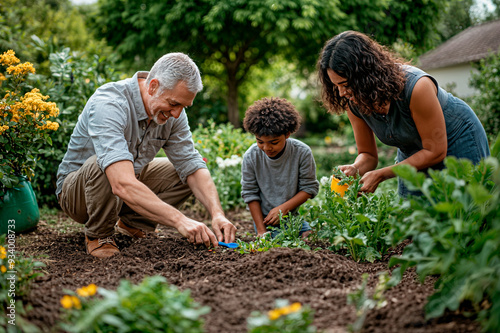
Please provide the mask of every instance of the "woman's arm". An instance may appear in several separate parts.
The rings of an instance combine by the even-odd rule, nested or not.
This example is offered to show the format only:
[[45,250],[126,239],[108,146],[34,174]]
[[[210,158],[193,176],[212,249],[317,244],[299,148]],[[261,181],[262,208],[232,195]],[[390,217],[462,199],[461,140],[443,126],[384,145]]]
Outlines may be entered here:
[[374,170],[378,164],[378,155],[375,137],[373,132],[363,119],[356,116],[348,109],[347,112],[353,131],[358,151],[358,155],[353,164],[339,166],[340,171],[341,170],[349,176],[355,176],[359,173],[362,177],[367,172]]
[[[422,141],[422,149],[399,164],[408,164],[413,166],[419,170],[432,166],[440,162],[446,157],[447,149],[447,140],[446,127],[443,113],[437,97],[437,88],[429,77],[423,77],[417,81],[412,94],[410,104],[411,115],[416,125],[417,129]],[[395,176],[392,165],[381,169],[366,173],[360,181],[364,184],[360,191],[370,192],[374,192],[380,182]]]

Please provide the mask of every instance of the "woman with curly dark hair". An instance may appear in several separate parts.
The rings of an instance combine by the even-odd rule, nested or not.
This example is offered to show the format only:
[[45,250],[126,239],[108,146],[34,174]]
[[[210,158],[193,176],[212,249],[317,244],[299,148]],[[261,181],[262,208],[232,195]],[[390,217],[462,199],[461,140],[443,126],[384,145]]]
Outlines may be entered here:
[[[395,176],[391,166],[377,169],[378,157],[375,135],[385,144],[397,147],[397,163],[409,164],[422,171],[444,168],[443,160],[447,156],[454,156],[458,158],[467,158],[477,164],[482,158],[490,155],[488,143],[484,129],[474,112],[465,102],[442,89],[434,78],[393,55],[384,47],[362,33],[351,31],[346,31],[332,38],[325,44],[317,64],[321,86],[322,99],[329,112],[340,114],[346,111],[353,129],[358,151],[358,155],[353,164],[338,167],[348,175],[360,174],[363,185],[361,192],[374,192],[381,182]],[[399,185],[399,195],[406,196],[411,193],[400,180]]]

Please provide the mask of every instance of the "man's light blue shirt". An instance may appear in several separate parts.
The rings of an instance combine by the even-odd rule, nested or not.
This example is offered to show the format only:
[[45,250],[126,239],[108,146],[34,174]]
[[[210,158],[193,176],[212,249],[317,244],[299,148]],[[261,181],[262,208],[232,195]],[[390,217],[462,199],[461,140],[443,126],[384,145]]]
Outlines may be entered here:
[[91,96],[79,117],[70,140],[67,151],[58,170],[56,195],[60,194],[64,180],[68,174],[79,169],[89,157],[96,155],[98,165],[103,172],[108,166],[119,161],[128,160],[133,163],[136,176],[155,156],[162,147],[168,158],[174,166],[182,182],[186,183],[186,178],[200,168],[206,168],[206,164],[194,146],[185,109],[177,119],[172,117],[163,125],[157,125],[153,120],[148,124],[148,116],[144,106],[139,87],[138,79],[146,79],[148,72],[138,72],[131,78],[103,85]]

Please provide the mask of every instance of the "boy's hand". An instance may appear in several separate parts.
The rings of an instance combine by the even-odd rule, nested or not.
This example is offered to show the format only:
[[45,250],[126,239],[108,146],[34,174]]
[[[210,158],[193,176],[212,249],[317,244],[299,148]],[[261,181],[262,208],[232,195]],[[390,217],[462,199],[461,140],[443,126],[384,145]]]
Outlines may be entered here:
[[281,208],[281,205],[277,207],[273,208],[269,213],[264,219],[264,225],[269,226],[279,226],[280,222],[279,215],[280,217],[280,211],[283,216],[287,214],[288,210]]

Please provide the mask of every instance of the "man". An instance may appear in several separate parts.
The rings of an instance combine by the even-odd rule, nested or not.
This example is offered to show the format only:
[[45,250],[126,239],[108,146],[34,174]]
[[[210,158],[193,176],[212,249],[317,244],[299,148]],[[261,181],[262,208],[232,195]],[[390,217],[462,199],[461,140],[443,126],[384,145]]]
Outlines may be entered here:
[[[79,118],[70,140],[68,149],[59,168],[56,194],[63,211],[76,221],[85,225],[86,252],[98,258],[105,258],[117,254],[119,250],[112,237],[115,230],[135,238],[145,238],[145,231],[154,231],[157,224],[174,227],[192,243],[217,246],[219,241],[234,242],[236,228],[226,219],[222,210],[216,188],[200,155],[195,149],[184,108],[191,106],[196,95],[203,87],[199,70],[196,65],[187,55],[180,53],[171,53],[165,55],[156,62],[150,72],[138,72],[131,78],[103,85],[91,96]],[[193,192],[211,214],[213,233],[205,224],[188,218],[177,209]],[[162,147],[169,158],[153,158]]]

